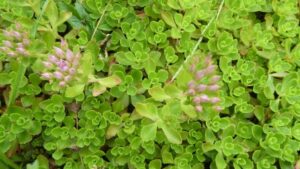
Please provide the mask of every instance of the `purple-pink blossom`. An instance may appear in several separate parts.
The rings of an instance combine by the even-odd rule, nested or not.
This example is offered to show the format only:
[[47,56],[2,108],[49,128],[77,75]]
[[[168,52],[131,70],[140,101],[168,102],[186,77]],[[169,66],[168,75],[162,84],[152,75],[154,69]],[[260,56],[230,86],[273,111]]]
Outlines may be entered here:
[[196,88],[196,89],[198,92],[202,92],[206,90],[207,89],[207,85],[203,84],[199,84]]
[[202,112],[203,111],[203,107],[200,105],[198,105],[195,107],[197,112]]
[[77,73],[77,70],[79,65],[79,61],[81,57],[81,55],[78,51],[78,53],[74,53],[68,46],[67,42],[65,40],[61,40],[61,48],[59,47],[54,47],[53,51],[54,52],[47,57],[49,58],[42,63],[46,66],[45,67],[47,72],[51,72],[53,75],[49,80],[49,78],[42,75],[42,77],[45,77],[45,79],[50,81],[51,82],[56,82],[60,87],[64,87],[74,79]]
[[[211,106],[213,110],[217,111],[221,111],[223,109],[218,105],[221,101],[220,97],[218,97],[218,92],[220,88],[219,82],[221,78],[220,76],[216,74],[217,70],[217,66],[213,64],[213,61],[211,56],[207,56],[209,57],[204,58],[202,64],[199,64],[199,60],[192,63],[190,68],[190,72],[193,74],[192,78],[187,85],[187,91],[188,97],[191,97],[191,103],[194,105],[197,112],[201,112],[205,111],[206,106]],[[200,65],[203,65],[203,68],[200,67]]]
[[10,57],[18,57],[18,56],[22,57],[22,56],[26,57],[30,55],[30,53],[27,47],[29,46],[30,42],[30,41],[26,32],[23,32],[22,28],[20,24],[16,24],[15,26],[15,30],[3,30],[4,39],[3,39],[1,44],[0,45],[0,51]]

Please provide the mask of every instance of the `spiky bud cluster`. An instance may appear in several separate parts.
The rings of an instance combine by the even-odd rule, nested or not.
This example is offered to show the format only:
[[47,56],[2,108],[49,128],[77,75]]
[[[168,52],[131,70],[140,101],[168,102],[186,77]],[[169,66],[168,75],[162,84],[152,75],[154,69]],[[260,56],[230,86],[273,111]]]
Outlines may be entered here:
[[[222,110],[218,103],[222,100],[218,97],[218,92],[220,88],[219,84],[218,83],[220,80],[220,76],[216,74],[216,70],[217,66],[213,64],[211,56],[208,56],[204,59],[204,63],[200,64],[198,60],[196,60],[192,63],[190,67],[190,71],[193,75],[193,80],[190,81],[187,86],[188,88],[187,93],[191,98],[193,105],[195,105],[195,108],[197,112],[202,112],[205,106],[203,105],[210,105],[216,111],[220,111]],[[201,67],[200,69],[197,67]]]
[[50,83],[55,82],[56,82],[62,87],[66,86],[69,82],[75,78],[79,64],[79,63],[81,56],[80,52],[75,53],[70,49],[69,49],[67,44],[65,40],[61,40],[61,44],[60,47],[54,47],[54,53],[49,55],[47,60],[43,62],[43,66],[44,65],[47,71],[47,72],[42,73],[42,78],[50,81]]
[[14,57],[21,56],[28,57],[30,54],[28,50],[29,44],[30,46],[30,41],[27,32],[23,32],[22,29],[23,29],[21,25],[20,24],[16,24],[15,26],[15,30],[3,30],[4,41],[3,39],[2,42],[0,46],[0,51],[10,57]]

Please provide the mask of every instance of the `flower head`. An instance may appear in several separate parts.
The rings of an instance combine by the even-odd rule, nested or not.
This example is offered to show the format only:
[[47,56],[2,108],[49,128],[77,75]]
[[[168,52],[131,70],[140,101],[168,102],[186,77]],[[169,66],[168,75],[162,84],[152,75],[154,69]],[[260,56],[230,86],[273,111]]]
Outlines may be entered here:
[[30,41],[26,32],[20,31],[22,30],[22,26],[21,25],[17,23],[15,26],[15,30],[3,30],[4,39],[0,45],[0,51],[10,57],[14,57],[21,56],[26,57],[30,55],[30,53],[28,50],[28,46],[30,45]]
[[53,53],[49,55],[47,60],[43,62],[44,65],[47,71],[47,73],[43,73],[42,76],[45,80],[49,80],[51,82],[56,82],[60,87],[64,87],[74,79],[77,73],[77,70],[79,65],[79,61],[81,56],[79,52],[78,53],[74,53],[71,49],[68,48],[68,44],[65,40],[61,40],[61,47],[54,47],[54,49]]
[[[196,112],[203,112],[207,106],[211,106],[213,110],[217,111],[221,111],[223,109],[217,104],[219,104],[221,100],[218,96],[218,92],[220,88],[219,84],[218,83],[221,78],[218,74],[217,76],[216,73],[217,66],[213,64],[213,61],[211,56],[207,56],[207,57],[203,59],[203,64],[199,63],[199,60],[192,63],[191,66],[190,71],[193,75],[194,79],[190,81],[187,85],[187,93],[190,98],[191,96],[192,104],[195,105]],[[203,69],[198,67],[203,66]]]

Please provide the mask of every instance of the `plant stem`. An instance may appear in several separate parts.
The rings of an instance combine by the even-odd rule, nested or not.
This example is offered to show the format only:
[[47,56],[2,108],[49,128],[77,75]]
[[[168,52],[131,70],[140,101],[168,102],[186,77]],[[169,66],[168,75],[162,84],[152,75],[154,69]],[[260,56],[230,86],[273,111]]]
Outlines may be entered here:
[[224,2],[224,0],[222,0],[222,1],[218,9],[218,11],[215,17],[212,18],[205,27],[201,33],[200,37],[197,42],[192,51],[187,57],[183,63],[176,72],[172,78],[170,82],[170,83],[174,81],[181,71],[182,71],[183,67],[194,54],[196,51],[198,47],[202,41],[203,40],[203,36],[207,30],[208,28],[214,20],[217,20],[219,16],[223,6]]
[[34,38],[35,38],[39,22],[43,15],[49,3],[49,0],[46,0],[43,5],[41,12],[36,21],[34,25],[33,26],[31,33],[31,37]]
[[15,102],[15,100],[17,96],[19,88],[20,82],[25,73],[26,67],[21,61],[18,66],[17,74],[13,80],[11,86],[11,90],[8,103],[8,107],[10,107],[13,102]]
[[102,22],[104,15],[111,0],[109,0],[106,5],[103,11],[102,10],[102,14],[99,20],[98,21],[96,26],[91,37],[91,41],[93,39],[98,29],[98,27],[99,27],[101,22]]
[[6,158],[5,154],[0,154],[0,158],[1,162],[2,162],[9,167],[13,169],[20,169],[20,167],[7,157]]

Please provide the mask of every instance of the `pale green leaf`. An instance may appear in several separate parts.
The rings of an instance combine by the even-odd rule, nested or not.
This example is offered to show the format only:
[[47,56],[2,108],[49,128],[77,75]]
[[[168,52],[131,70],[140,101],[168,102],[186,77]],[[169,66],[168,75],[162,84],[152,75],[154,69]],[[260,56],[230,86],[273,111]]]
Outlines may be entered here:
[[78,85],[71,86],[66,88],[65,95],[66,97],[73,98],[83,93],[83,92],[85,85],[83,84],[76,84]]
[[154,100],[161,101],[168,99],[170,99],[170,95],[169,97],[165,92],[160,86],[155,86],[157,87],[154,87],[148,90],[149,94],[151,95]]
[[155,140],[157,131],[157,123],[150,123],[152,124],[145,125],[142,127],[141,132],[141,139],[145,142]]
[[150,119],[154,121],[155,121],[159,118],[158,115],[158,111],[156,106],[150,103],[137,103],[135,107],[138,114],[142,116]]
[[180,144],[182,143],[182,139],[180,134],[178,130],[174,128],[172,128],[172,126],[167,125],[163,122],[162,122],[158,124],[160,125],[159,126],[163,131],[169,142],[173,143],[174,144]]

